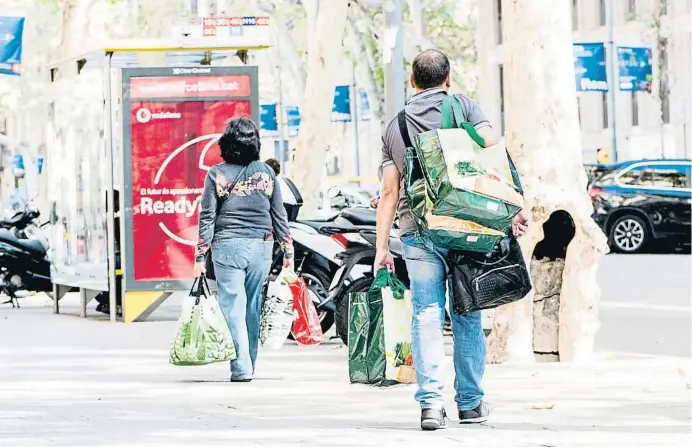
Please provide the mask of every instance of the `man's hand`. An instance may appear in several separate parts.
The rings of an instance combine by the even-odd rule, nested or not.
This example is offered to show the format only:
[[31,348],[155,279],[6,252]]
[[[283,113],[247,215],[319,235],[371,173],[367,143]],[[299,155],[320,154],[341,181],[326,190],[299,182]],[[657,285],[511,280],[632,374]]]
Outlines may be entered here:
[[206,274],[206,267],[204,262],[196,262],[194,265],[194,278],[198,278]]
[[525,235],[528,230],[529,226],[529,220],[528,216],[524,210],[523,210],[515,216],[512,221],[511,225],[513,234],[517,239]]
[[375,259],[373,269],[375,275],[380,269],[385,268],[390,272],[394,272],[394,260],[392,254],[387,250],[377,250]]

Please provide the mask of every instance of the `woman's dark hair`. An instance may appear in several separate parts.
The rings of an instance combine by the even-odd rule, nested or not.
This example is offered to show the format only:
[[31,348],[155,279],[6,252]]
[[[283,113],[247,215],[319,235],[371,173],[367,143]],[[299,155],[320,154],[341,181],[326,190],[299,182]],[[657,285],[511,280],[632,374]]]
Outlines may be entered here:
[[231,119],[228,123],[223,134],[219,140],[219,145],[222,159],[227,163],[245,166],[255,161],[258,161],[260,157],[260,143],[259,130],[257,126],[251,119],[242,117]]
[[280,175],[281,169],[281,165],[280,163],[277,159],[271,158],[267,160],[266,159],[265,163],[272,168],[276,175]]

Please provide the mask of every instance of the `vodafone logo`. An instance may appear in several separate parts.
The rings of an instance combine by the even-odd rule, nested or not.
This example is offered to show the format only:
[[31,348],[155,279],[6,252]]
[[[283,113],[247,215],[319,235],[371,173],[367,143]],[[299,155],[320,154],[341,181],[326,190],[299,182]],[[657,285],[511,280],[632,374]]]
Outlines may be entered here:
[[140,123],[146,123],[152,120],[166,120],[179,119],[183,116],[178,112],[152,112],[146,108],[142,108],[136,111],[135,118]]

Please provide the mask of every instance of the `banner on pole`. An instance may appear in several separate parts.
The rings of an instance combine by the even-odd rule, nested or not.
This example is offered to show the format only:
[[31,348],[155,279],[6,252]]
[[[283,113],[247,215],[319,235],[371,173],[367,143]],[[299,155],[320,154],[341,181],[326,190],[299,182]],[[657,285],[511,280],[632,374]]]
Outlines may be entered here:
[[652,71],[653,60],[652,49],[647,47],[617,47],[619,74],[619,87],[621,91],[644,91],[651,92],[653,76]]
[[286,110],[287,125],[289,137],[296,137],[299,132],[300,123],[301,119],[300,114],[300,110],[298,106],[287,106],[285,110]]
[[22,49],[22,39],[25,20],[25,17],[4,16],[0,16],[0,74],[19,76],[21,71]]
[[279,137],[277,115],[277,104],[265,104],[260,106],[260,136],[263,138],[274,138]]
[[333,104],[331,122],[352,122],[351,111],[350,86],[346,85],[339,85],[341,86],[336,86]]
[[576,86],[577,91],[594,91],[607,92],[609,87],[608,85],[605,54],[605,48],[603,43],[577,43],[573,44]]

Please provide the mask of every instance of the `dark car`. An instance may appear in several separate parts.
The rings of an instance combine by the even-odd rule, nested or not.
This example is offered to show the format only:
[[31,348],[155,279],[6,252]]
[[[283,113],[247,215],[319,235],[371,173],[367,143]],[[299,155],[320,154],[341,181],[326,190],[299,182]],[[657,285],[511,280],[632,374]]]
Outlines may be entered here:
[[633,253],[643,250],[655,240],[668,240],[689,243],[691,235],[692,177],[692,160],[669,159],[667,160],[648,160],[630,161],[612,165],[610,170],[596,179],[589,187],[589,192],[594,204],[594,218],[609,238],[610,247],[615,251]]

